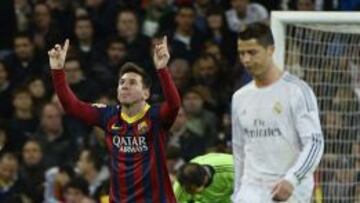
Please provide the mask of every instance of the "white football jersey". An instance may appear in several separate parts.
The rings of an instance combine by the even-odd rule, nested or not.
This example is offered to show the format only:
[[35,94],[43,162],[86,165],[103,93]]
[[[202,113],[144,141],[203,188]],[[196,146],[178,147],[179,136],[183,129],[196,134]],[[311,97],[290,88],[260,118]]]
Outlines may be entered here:
[[313,184],[313,173],[317,166],[322,156],[324,145],[316,98],[310,87],[303,81],[285,71],[281,78],[274,83],[266,87],[258,88],[253,81],[234,93],[232,101],[232,125],[233,130],[232,135],[233,151],[235,162],[235,185],[233,199],[234,200],[241,187],[242,184],[257,184],[261,186],[265,186],[271,189],[274,184],[281,179],[284,178],[291,182],[295,187],[295,191],[300,190],[304,191],[302,187],[306,187],[306,191],[312,192]]

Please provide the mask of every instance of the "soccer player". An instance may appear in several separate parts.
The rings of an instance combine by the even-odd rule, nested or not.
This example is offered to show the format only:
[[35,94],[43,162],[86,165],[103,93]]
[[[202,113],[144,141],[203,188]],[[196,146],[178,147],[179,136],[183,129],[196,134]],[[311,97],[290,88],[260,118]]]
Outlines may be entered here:
[[196,157],[188,163],[183,165],[179,170],[177,174],[177,178],[174,184],[174,191],[178,203],[231,203],[231,195],[233,191],[233,183],[234,173],[233,156],[229,154],[217,153],[210,153],[208,154]]
[[322,156],[324,145],[316,98],[312,90],[305,82],[285,71],[281,71],[275,64],[272,58],[274,51],[274,43],[271,31],[267,25],[260,23],[256,23],[248,26],[238,37],[238,51],[240,60],[247,70],[253,76],[253,81],[235,92],[232,99],[232,137],[235,171],[235,184],[232,198],[233,202],[252,203],[265,203],[277,201],[304,203],[310,202],[314,185],[313,174]]
[[154,202],[171,203],[176,202],[166,167],[164,151],[165,139],[165,135],[175,119],[180,105],[180,98],[176,88],[166,67],[170,57],[167,45],[167,40],[165,36],[162,40],[155,45],[153,58],[164,94],[166,101],[160,104],[150,106],[146,101],[150,95],[150,84],[149,79],[142,69],[131,63],[124,64],[121,69],[117,91],[117,96],[119,101],[119,105],[113,106],[97,105],[93,105],[79,101],[70,89],[65,80],[65,73],[63,69],[67,51],[70,43],[67,39],[63,47],[58,44],[48,52],[49,58],[55,90],[66,112],[78,118],[91,125],[96,125],[102,128],[106,131],[106,143],[110,159],[111,176],[110,181],[110,203],[117,203],[141,202],[150,203]]

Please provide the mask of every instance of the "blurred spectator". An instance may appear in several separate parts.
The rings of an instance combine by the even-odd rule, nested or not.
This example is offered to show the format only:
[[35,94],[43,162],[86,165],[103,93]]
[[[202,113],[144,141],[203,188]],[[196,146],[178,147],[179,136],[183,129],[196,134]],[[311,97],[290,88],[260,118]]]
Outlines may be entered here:
[[19,175],[19,179],[21,180],[23,191],[33,202],[42,202],[44,197],[44,188],[43,184],[45,180],[45,168],[43,162],[42,163],[43,153],[40,144],[37,140],[33,139],[29,139],[24,145],[22,152],[22,163],[20,169]]
[[12,113],[11,94],[13,87],[13,86],[9,78],[9,71],[8,69],[2,61],[0,61],[0,99],[1,103],[0,108],[0,118],[8,118],[10,117]]
[[356,174],[355,169],[354,160],[343,156],[339,156],[339,157],[335,164],[335,169],[333,173],[333,177],[325,187],[325,194],[326,198],[332,201],[339,203],[348,203],[353,201],[355,197],[355,191],[357,183],[356,178]]
[[88,185],[85,179],[78,177],[75,178],[70,180],[70,182],[65,185],[64,195],[64,199],[66,203],[80,203],[83,199],[87,197],[89,193],[88,186]]
[[191,63],[194,61],[199,54],[203,45],[204,36],[196,29],[195,25],[195,21],[196,13],[194,7],[187,5],[183,5],[178,8],[175,18],[176,27],[175,28],[170,35],[173,38],[170,41],[172,56],[175,58],[181,58],[185,59]]
[[204,142],[204,137],[198,132],[187,125],[188,121],[189,121],[185,111],[182,107],[178,113],[177,117],[170,130],[170,133],[168,145],[170,147],[175,147],[180,148],[180,154],[183,159],[187,161],[194,157],[198,155],[204,154],[206,150],[206,142]]
[[129,60],[138,64],[146,68],[152,67],[149,65],[152,64],[150,58],[150,39],[141,33],[140,28],[140,24],[139,20],[135,11],[128,9],[123,9],[118,12],[117,17],[116,27],[117,31],[117,35],[125,40],[127,44],[127,51]]
[[20,151],[23,145],[28,138],[31,137],[36,130],[38,125],[38,118],[35,116],[34,111],[33,101],[30,92],[25,88],[19,88],[14,91],[12,103],[14,107],[14,113],[12,117],[9,122],[10,138],[10,142],[12,146],[16,151]]
[[108,168],[103,165],[103,160],[101,154],[94,150],[89,148],[90,149],[87,149],[81,150],[79,158],[77,162],[77,167],[82,178],[83,178],[87,181],[89,194],[92,198],[99,199],[100,197],[100,192],[104,186],[104,184],[109,177],[110,175]]
[[315,4],[314,0],[297,0],[296,5],[296,10],[299,11],[314,11],[315,9]]
[[236,60],[237,50],[236,44],[237,38],[236,33],[229,30],[228,26],[224,12],[221,8],[217,7],[211,7],[213,8],[208,9],[206,15],[207,24],[208,28],[208,34],[207,39],[219,45],[221,51],[224,56],[225,54],[227,61],[228,61],[232,64],[234,64]]
[[219,114],[223,113],[227,107],[229,101],[231,96],[232,91],[231,87],[229,83],[230,78],[228,79],[226,78],[220,65],[213,55],[206,54],[202,54],[202,55],[198,57],[193,66],[193,74],[195,85],[199,86],[202,91],[203,95],[202,95],[205,102],[207,108]]
[[117,7],[118,9],[117,3],[121,2],[122,1],[108,0],[85,0],[85,7],[87,12],[86,14],[91,18],[94,23],[95,27],[95,29],[100,38],[103,38],[110,35],[115,32],[114,25],[115,25],[116,13]]
[[60,167],[53,167],[46,171],[45,176],[45,181],[44,185],[45,189],[44,196],[44,202],[49,203],[59,203],[64,201],[64,193],[65,187],[75,176],[75,172],[73,168],[69,165],[59,163]]
[[113,92],[116,87],[117,89],[118,77],[119,71],[121,66],[127,61],[127,54],[126,41],[119,37],[113,37],[108,40],[106,48],[106,56],[101,60],[97,62],[92,66],[91,71],[91,75],[97,82],[100,86],[102,90],[109,92]]
[[231,0],[231,7],[232,8],[227,11],[226,10],[226,15],[230,30],[231,30],[238,33],[244,30],[246,26],[247,25],[256,22],[267,21],[269,17],[269,15],[265,7],[260,4],[256,3],[249,3],[249,0]]
[[24,33],[18,33],[14,38],[14,53],[5,58],[5,65],[9,68],[9,72],[10,80],[13,85],[18,85],[23,83],[26,79],[28,77],[32,75],[42,75],[44,70],[44,65],[45,63],[42,57],[39,56],[35,51],[34,45],[30,36]]
[[149,0],[149,3],[146,8],[144,22],[143,20],[143,25],[142,29],[143,34],[149,37],[153,37],[160,29],[160,28],[167,27],[171,26],[171,21],[168,19],[172,17],[172,15],[173,9],[169,3],[168,4],[168,0]]
[[62,40],[63,36],[62,30],[58,29],[56,22],[52,19],[51,12],[50,8],[44,3],[37,3],[34,7],[33,23],[31,31],[34,37],[34,43],[37,49],[41,51],[41,53],[45,53],[53,44],[57,43]]
[[64,128],[61,115],[59,110],[53,103],[47,103],[43,108],[41,113],[40,124],[39,128],[36,134],[36,136],[39,141],[44,152],[44,164],[46,168],[52,167],[62,163],[62,164],[69,163],[74,160],[74,157],[76,154],[77,147],[75,145],[73,140],[74,136]]
[[193,4],[195,9],[196,14],[195,21],[195,25],[197,29],[201,32],[205,34],[205,33],[207,30],[207,24],[206,20],[207,14],[207,10],[213,5],[212,0],[194,0]]
[[7,152],[3,152],[5,153],[0,154],[0,202],[9,202],[9,199],[13,198],[15,195],[19,195],[22,191],[21,190],[21,185],[18,179],[18,171],[19,165],[17,157],[12,153]]
[[32,12],[32,9],[30,4],[28,0],[14,0],[14,6],[16,18],[16,30],[19,32],[25,32],[29,30],[30,26],[30,20]]
[[185,163],[181,155],[180,148],[179,148],[175,146],[168,146],[166,150],[166,161],[167,167],[169,174],[171,182],[173,184],[176,178],[176,174],[179,168]]
[[92,64],[100,59],[100,56],[102,48],[100,44],[100,43],[95,40],[95,32],[94,28],[93,23],[89,17],[84,16],[82,17],[78,17],[75,19],[74,28],[75,41],[74,45],[76,48],[77,53],[81,63],[81,67],[85,67],[85,72],[88,76]]
[[214,113],[204,108],[204,100],[200,91],[194,88],[189,90],[184,94],[183,99],[183,105],[188,119],[186,124],[188,129],[198,135],[202,137],[203,142],[207,148],[214,146],[214,142],[216,138],[217,134],[218,123],[216,117]]
[[11,146],[9,146],[9,140],[7,128],[4,122],[5,121],[0,120],[0,153],[7,151]]
[[34,77],[29,77],[27,81],[27,87],[32,97],[34,105],[34,111],[35,111],[37,115],[39,115],[42,107],[45,103],[47,99],[47,91],[45,85],[45,83],[41,77],[37,76],[32,76]]
[[191,70],[189,64],[186,60],[178,58],[176,58],[172,60],[169,65],[169,70],[176,86],[181,95],[186,89],[188,89],[190,85],[191,75]]
[[[90,78],[85,76],[84,72],[78,59],[74,58],[68,58],[65,63],[64,66],[64,70],[66,73],[66,79],[69,84],[71,89],[75,93],[78,98],[84,101],[90,102],[94,100],[98,94],[99,92],[99,88],[97,84]],[[84,67],[84,69],[90,69],[90,67]]]

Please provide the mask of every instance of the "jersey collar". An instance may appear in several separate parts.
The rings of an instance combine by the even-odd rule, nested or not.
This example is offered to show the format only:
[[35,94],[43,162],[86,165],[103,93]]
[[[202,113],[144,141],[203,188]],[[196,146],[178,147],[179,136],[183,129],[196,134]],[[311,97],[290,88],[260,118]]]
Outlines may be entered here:
[[149,110],[150,106],[150,105],[146,103],[144,107],[140,112],[133,116],[129,116],[123,112],[121,112],[121,118],[128,123],[131,124],[141,119],[146,113]]

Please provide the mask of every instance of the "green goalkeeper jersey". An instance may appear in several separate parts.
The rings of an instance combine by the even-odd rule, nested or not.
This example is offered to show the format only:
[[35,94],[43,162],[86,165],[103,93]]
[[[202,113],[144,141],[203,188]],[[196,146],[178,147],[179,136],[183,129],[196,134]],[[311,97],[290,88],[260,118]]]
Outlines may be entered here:
[[174,185],[173,185],[176,198],[179,203],[231,203],[231,195],[233,191],[234,166],[233,163],[233,156],[229,154],[217,153],[210,153],[205,155],[196,157],[189,162],[197,163],[201,165],[208,165],[212,167],[215,171],[211,184],[205,188],[202,192],[194,195],[187,193],[183,190],[178,181],[175,181]]

